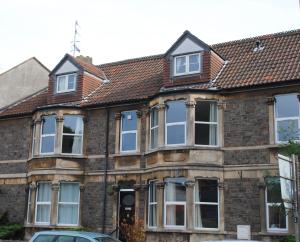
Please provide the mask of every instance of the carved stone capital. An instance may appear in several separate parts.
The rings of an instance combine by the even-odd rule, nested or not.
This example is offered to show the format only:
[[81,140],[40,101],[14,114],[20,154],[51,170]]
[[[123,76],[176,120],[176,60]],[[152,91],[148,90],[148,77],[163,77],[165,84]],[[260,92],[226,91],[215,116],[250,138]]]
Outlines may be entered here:
[[226,102],[222,101],[218,101],[217,105],[218,109],[224,109],[222,110],[226,109]]
[[165,183],[163,182],[157,182],[156,185],[157,189],[164,189]]
[[36,124],[40,124],[42,122],[42,118],[39,118],[33,121],[35,125]]
[[80,185],[80,190],[82,193],[85,189],[85,185],[81,184]]
[[60,187],[58,183],[52,183],[51,186],[52,190],[55,191],[59,191],[59,187]]
[[143,115],[143,111],[140,111],[140,110],[136,112],[137,118],[141,118]]
[[274,104],[276,101],[274,97],[267,97],[267,99],[266,103],[269,105],[274,105]]
[[57,116],[56,118],[56,122],[63,122],[64,121],[64,117],[62,116]]
[[195,182],[196,181],[190,180],[186,180],[185,182],[185,186],[188,187],[192,188],[193,186],[194,188]]
[[83,122],[86,123],[88,122],[88,118],[87,117],[83,117]]
[[220,190],[224,190],[225,189],[225,185],[224,182],[220,182],[218,183],[218,187]]
[[134,184],[133,187],[135,191],[146,191],[148,189],[148,185],[146,184]]
[[121,118],[121,113],[119,112],[117,113],[115,113],[115,120],[120,120]]
[[265,190],[266,186],[267,185],[263,182],[259,182],[258,184],[258,188],[261,190]]
[[166,104],[158,104],[157,107],[158,110],[164,110],[166,108]]
[[194,101],[186,101],[185,103],[187,108],[195,108],[196,104],[196,102]]
[[29,190],[34,190],[38,187],[37,186],[35,182],[31,183],[28,185]]

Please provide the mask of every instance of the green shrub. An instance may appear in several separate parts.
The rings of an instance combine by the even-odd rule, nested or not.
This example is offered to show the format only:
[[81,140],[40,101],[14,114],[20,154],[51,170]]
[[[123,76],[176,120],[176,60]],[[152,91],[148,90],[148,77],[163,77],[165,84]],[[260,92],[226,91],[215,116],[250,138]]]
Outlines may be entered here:
[[295,242],[296,241],[294,236],[293,235],[290,235],[286,236],[278,240],[278,242]]
[[23,226],[20,224],[8,224],[10,225],[6,225],[0,226],[0,239],[19,239],[23,237]]
[[8,216],[8,212],[7,211],[1,215],[0,218],[0,226],[9,224]]

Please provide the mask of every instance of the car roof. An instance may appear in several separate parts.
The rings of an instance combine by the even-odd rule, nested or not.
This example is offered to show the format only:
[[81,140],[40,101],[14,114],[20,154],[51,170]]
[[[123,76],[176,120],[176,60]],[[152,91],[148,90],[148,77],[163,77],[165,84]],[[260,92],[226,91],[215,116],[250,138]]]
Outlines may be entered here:
[[78,236],[90,239],[105,237],[109,237],[109,236],[104,234],[95,232],[79,231],[70,231],[52,230],[50,231],[44,231],[38,232],[34,235],[57,235],[74,236]]

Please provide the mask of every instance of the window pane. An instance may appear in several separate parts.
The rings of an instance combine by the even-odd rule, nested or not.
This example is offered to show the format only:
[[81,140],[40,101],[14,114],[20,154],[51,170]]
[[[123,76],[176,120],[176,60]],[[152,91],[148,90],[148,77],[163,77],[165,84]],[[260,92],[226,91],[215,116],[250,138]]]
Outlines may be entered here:
[[150,182],[149,187],[149,192],[150,190],[149,195],[149,202],[156,202],[156,186],[155,182]]
[[39,204],[41,205],[37,205],[36,223],[37,222],[42,223],[46,223],[50,222],[50,205],[45,205]]
[[182,57],[176,57],[175,60],[176,63],[175,68],[176,73],[185,73],[186,71],[186,57],[184,56]]
[[43,117],[42,130],[42,134],[55,134],[56,126],[56,117],[53,115],[49,116],[45,116]]
[[78,224],[78,204],[59,204],[58,211],[58,223],[61,224]]
[[157,148],[158,146],[158,128],[155,128],[151,130],[151,149]]
[[288,141],[291,139],[295,140],[299,140],[299,134],[298,119],[294,119],[296,120],[289,120],[277,121],[277,129],[278,141]]
[[49,183],[38,183],[38,191],[37,202],[50,202],[51,200],[51,184]]
[[218,201],[218,181],[216,180],[204,180],[200,179],[197,181],[196,188],[196,198],[195,198],[197,202],[213,202],[217,203]]
[[83,134],[83,119],[81,116],[71,115],[65,115],[64,118],[63,133],[76,134]]
[[284,206],[268,205],[269,219],[269,227],[270,229],[274,229],[278,228],[285,229],[286,227],[286,216]]
[[210,122],[217,122],[217,107],[216,102],[204,101],[200,101],[196,103],[195,112],[195,121]]
[[196,213],[195,226],[200,228],[218,228],[218,206],[216,205],[196,205],[195,210],[196,208]]
[[66,85],[66,76],[58,76],[57,79],[57,90],[58,92],[65,91]]
[[126,112],[122,112],[122,131],[129,131],[136,130],[137,126],[137,116],[135,111],[130,111]]
[[75,89],[75,76],[73,73],[72,75],[68,75],[68,90],[72,90]]
[[156,209],[156,205],[150,205],[149,208],[149,226],[155,227],[157,225],[156,222],[157,221],[156,214],[157,213]]
[[60,186],[59,197],[59,201],[62,202],[79,202],[79,184],[77,183],[61,183]]
[[282,201],[281,196],[281,192],[280,181],[278,177],[274,178],[271,178],[267,179],[267,202],[270,203],[281,203]]
[[136,150],[136,133],[124,133],[126,134],[122,134],[122,151],[135,150]]
[[170,225],[183,226],[185,225],[184,221],[185,217],[185,212],[184,205],[167,205],[166,208],[166,225]]
[[75,154],[82,154],[82,136],[63,135],[62,152],[62,153]]
[[45,136],[47,137],[42,137],[41,149],[41,153],[53,153],[54,151],[55,136]]
[[217,145],[217,125],[215,124],[202,124],[196,123],[195,126],[195,144],[202,145]]
[[185,202],[186,200],[186,187],[183,185],[178,183],[168,182],[167,182],[165,187],[166,191],[165,193],[166,197],[165,201],[176,202]]
[[56,236],[57,235],[40,235],[33,241],[36,242],[52,242],[53,240]]
[[167,103],[166,117],[166,121],[167,123],[180,122],[185,122],[186,120],[186,105],[184,101],[173,101]]
[[156,108],[152,108],[151,111],[151,128],[155,126],[158,126],[158,109]]
[[189,72],[199,71],[200,69],[200,61],[199,54],[195,54],[197,55],[189,55]]
[[288,117],[292,117],[299,116],[299,102],[298,98],[296,94],[292,94],[288,95],[276,96],[276,105],[275,103],[276,110],[276,117],[279,118]]
[[185,142],[185,125],[174,125],[170,126],[167,126],[167,144],[184,144]]

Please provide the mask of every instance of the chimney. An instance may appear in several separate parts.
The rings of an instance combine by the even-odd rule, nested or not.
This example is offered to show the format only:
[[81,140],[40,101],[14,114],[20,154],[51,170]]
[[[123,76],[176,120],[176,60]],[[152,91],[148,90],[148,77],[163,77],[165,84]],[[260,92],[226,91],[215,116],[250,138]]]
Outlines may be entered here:
[[88,56],[79,55],[81,56],[77,56],[76,59],[77,59],[84,62],[91,64],[93,64],[93,62],[92,57]]

